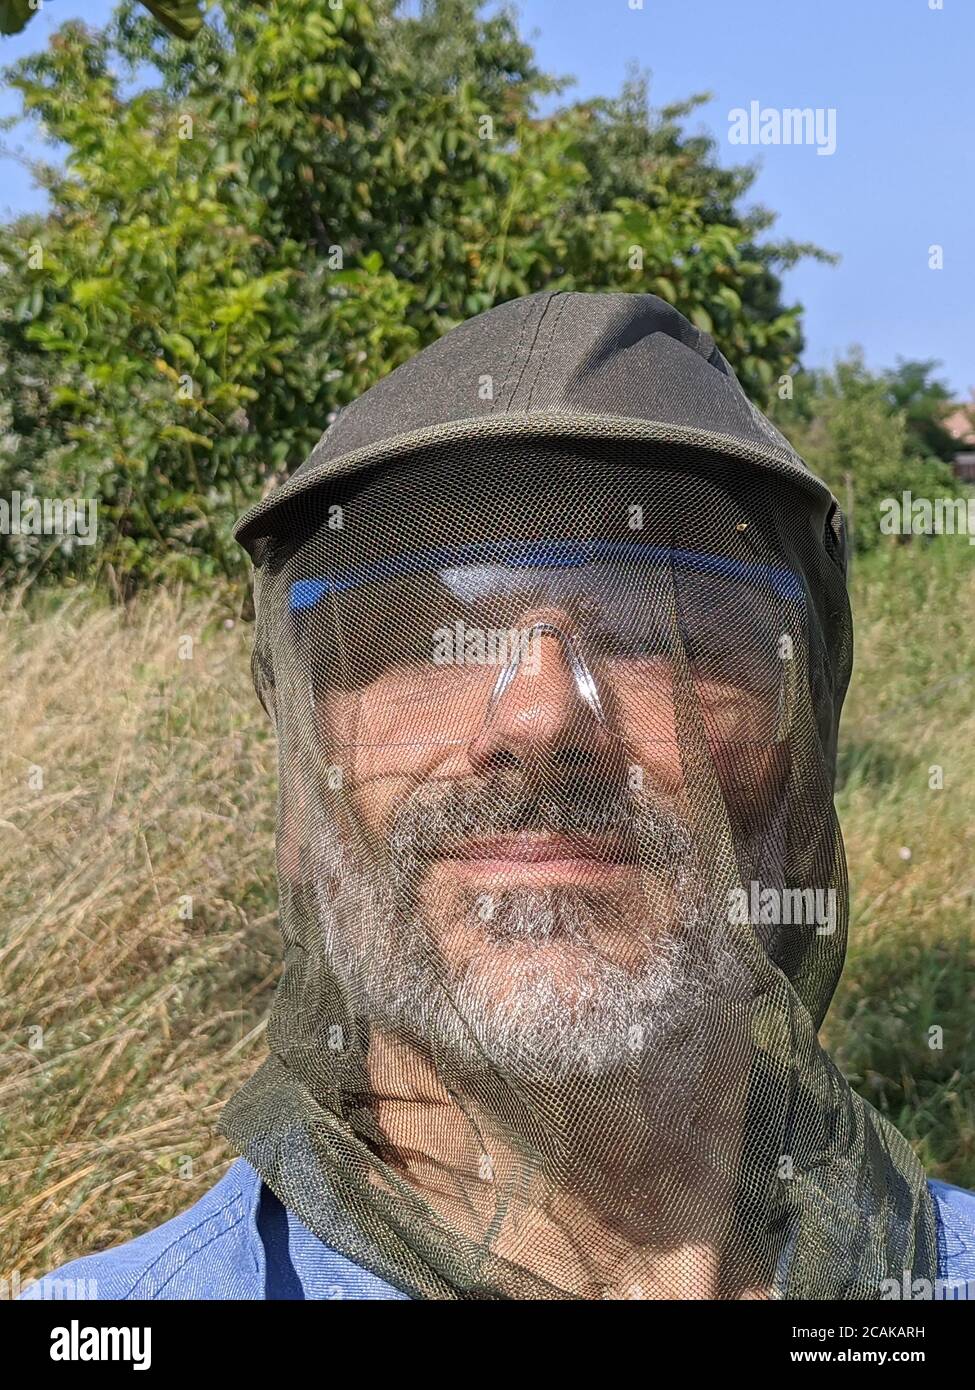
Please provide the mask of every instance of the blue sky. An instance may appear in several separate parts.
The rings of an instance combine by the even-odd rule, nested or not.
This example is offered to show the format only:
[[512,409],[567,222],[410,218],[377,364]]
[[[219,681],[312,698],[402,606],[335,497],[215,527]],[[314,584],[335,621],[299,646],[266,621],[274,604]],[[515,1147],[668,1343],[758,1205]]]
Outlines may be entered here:
[[[975,119],[971,99],[972,63],[975,56],[975,0],[906,0],[642,0],[568,0],[521,0],[521,30],[533,40],[542,68],[579,79],[564,99],[616,93],[631,62],[650,72],[652,99],[657,106],[702,90],[714,93],[692,122],[716,135],[727,163],[758,159],[762,168],[751,197],[779,213],[775,234],[814,242],[843,256],[837,269],[806,263],[787,274],[786,293],[804,304],[808,365],[827,364],[856,342],[874,367],[892,365],[898,356],[941,359],[945,378],[961,398],[975,388]],[[836,153],[823,157],[810,145],[769,145],[755,149],[730,144],[729,112],[757,101],[764,108],[810,107],[836,110]],[[44,35],[69,16],[99,23],[113,10],[112,0],[49,0],[23,35],[0,41],[0,62],[42,45]],[[7,212],[41,204],[22,166],[6,158],[0,202]],[[929,246],[943,246],[944,269],[929,269]],[[1,93],[0,113],[18,109],[10,93]]]

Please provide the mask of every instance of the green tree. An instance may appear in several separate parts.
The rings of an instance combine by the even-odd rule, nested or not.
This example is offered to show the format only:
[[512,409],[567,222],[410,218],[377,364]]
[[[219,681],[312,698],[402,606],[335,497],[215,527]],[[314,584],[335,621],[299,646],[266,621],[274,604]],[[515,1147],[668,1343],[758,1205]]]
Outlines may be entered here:
[[[182,39],[190,39],[201,29],[203,17],[197,0],[141,0],[147,9],[167,31]],[[21,32],[40,9],[39,0],[0,0],[0,35],[8,35]]]
[[[647,291],[662,294],[715,336],[756,400],[796,362],[801,346],[798,306],[783,306],[775,269],[811,249],[765,243],[768,213],[739,210],[751,173],[719,168],[712,141],[684,135],[681,122],[695,103],[654,113],[642,78],[632,77],[618,100],[560,105],[539,115],[565,84],[541,72],[507,11],[485,19],[476,0],[429,0],[412,16],[395,0],[347,0],[335,10],[317,0],[269,0],[263,7],[215,0],[192,46],[173,39],[129,0],[106,32],[66,24],[47,48],[7,73],[27,111],[66,152],[63,164],[37,165],[52,210],[4,228],[0,285],[0,364],[7,386],[0,455],[0,483],[99,498],[102,543],[94,559],[124,587],[148,576],[238,572],[228,524],[243,506],[300,462],[336,411],[391,368],[468,316],[512,297],[547,288]],[[87,559],[26,539],[5,559],[6,574],[73,572]]]
[[921,452],[949,463],[958,451],[958,443],[944,426],[943,421],[952,400],[952,393],[946,384],[934,376],[940,363],[931,360],[921,361],[899,359],[896,368],[885,373],[889,398],[895,408],[904,412],[907,426]]
[[882,499],[892,497],[899,498],[906,488],[919,497],[955,496],[961,488],[948,465],[922,447],[911,427],[907,411],[893,404],[890,374],[871,374],[858,350],[831,370],[808,371],[797,374],[795,399],[775,407],[774,418],[813,470],[825,480],[846,510],[856,552],[871,550],[883,540],[880,525]]

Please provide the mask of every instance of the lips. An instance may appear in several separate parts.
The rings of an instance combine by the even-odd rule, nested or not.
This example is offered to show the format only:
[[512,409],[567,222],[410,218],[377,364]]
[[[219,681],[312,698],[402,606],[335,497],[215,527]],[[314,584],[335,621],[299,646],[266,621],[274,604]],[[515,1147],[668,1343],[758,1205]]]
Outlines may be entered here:
[[621,835],[609,833],[595,835],[580,833],[571,834],[548,832],[518,832],[467,839],[453,849],[449,857],[468,863],[479,862],[522,864],[537,864],[584,861],[596,864],[619,865],[633,863],[633,853],[626,848]]

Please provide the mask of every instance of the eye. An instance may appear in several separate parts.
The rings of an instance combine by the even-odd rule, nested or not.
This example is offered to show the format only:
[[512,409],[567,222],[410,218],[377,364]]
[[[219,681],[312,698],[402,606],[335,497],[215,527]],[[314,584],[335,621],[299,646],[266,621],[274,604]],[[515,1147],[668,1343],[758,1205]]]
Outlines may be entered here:
[[625,690],[660,691],[672,692],[673,687],[673,664],[665,654],[644,654],[636,656],[616,653],[605,658],[605,664],[613,682]]
[[448,665],[435,665],[427,661],[408,664],[404,663],[386,668],[373,684],[384,696],[393,700],[405,700],[424,697],[435,693],[475,684],[482,684],[496,676],[497,672],[488,668],[462,664]]

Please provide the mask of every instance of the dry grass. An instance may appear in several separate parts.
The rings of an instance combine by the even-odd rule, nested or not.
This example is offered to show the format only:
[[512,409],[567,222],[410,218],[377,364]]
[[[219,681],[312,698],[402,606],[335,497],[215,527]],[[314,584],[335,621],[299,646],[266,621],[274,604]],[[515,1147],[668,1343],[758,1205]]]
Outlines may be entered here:
[[273,906],[273,748],[247,675],[247,628],[225,628],[219,610],[159,592],[128,618],[80,596],[43,617],[16,610],[2,618],[5,665],[0,827],[6,847],[0,878],[0,967],[4,982],[0,1085],[3,1124],[0,1274],[18,1268],[23,1279],[79,1253],[129,1238],[186,1206],[221,1172],[230,1154],[213,1127],[222,1104],[261,1056],[260,1024],[277,972],[278,951]]
[[[0,874],[0,965],[5,985],[0,1045],[1,1174],[0,1275],[41,1273],[74,1256],[128,1239],[187,1206],[220,1174],[231,1155],[213,1128],[222,1104],[263,1055],[262,1021],[277,973],[273,870],[273,745],[247,673],[249,628],[225,626],[223,610],[161,591],[126,615],[79,594],[49,609],[16,607],[0,618],[5,656],[0,827],[6,849]],[[850,965],[826,1031],[839,1059],[868,1098],[890,1112],[934,1173],[975,1186],[971,926],[975,889],[974,552],[956,538],[885,551],[857,574],[858,670],[845,727],[841,808],[855,893]],[[928,767],[944,766],[945,790],[928,790]],[[945,1030],[942,1050],[927,1045],[931,1026]],[[181,639],[193,638],[192,659],[181,659]]]

